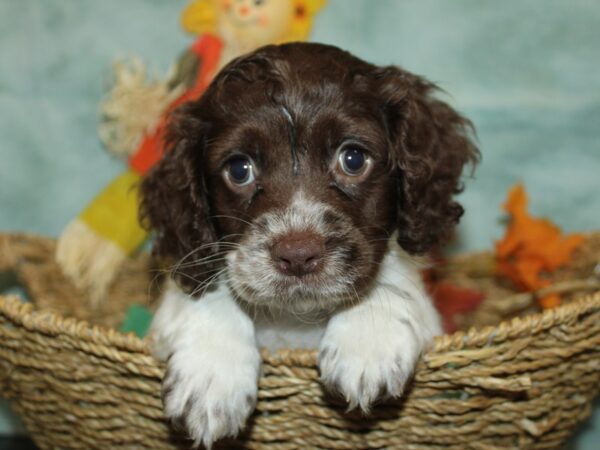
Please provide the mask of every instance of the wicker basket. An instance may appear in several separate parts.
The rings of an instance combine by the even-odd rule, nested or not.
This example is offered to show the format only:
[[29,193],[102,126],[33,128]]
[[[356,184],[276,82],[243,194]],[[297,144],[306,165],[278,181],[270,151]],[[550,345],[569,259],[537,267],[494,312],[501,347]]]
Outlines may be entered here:
[[[600,386],[600,281],[594,271],[600,259],[600,233],[591,235],[570,266],[555,275],[551,289],[561,291],[569,304],[536,314],[532,294],[516,294],[492,276],[490,254],[477,254],[454,258],[438,275],[452,282],[478,288],[488,296],[476,313],[462,318],[463,325],[476,327],[438,338],[418,366],[411,389],[401,401],[379,405],[367,419],[356,413],[345,413],[345,405],[321,390],[313,351],[291,351],[263,355],[264,363],[257,408],[244,435],[235,441],[221,443],[226,448],[286,449],[307,448],[361,449],[366,448],[436,449],[559,448],[591,410],[591,403]],[[152,283],[147,256],[132,262],[122,272],[107,302],[98,310],[90,311],[85,301],[62,277],[53,260],[54,240],[21,235],[0,235],[0,268],[4,285],[10,282],[21,284],[34,302],[26,303],[13,296],[0,297],[0,396],[10,399],[38,446],[43,449],[161,449],[188,448],[191,444],[171,429],[162,416],[159,384],[165,368],[150,356],[145,341],[109,329],[120,321],[129,303],[152,303],[158,283]]]

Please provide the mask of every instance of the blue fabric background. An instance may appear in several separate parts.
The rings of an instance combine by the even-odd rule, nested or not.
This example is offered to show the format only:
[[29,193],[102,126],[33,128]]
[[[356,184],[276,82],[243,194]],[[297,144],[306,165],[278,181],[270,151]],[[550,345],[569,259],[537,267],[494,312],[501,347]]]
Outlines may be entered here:
[[[600,2],[589,0],[505,0],[403,1],[381,0],[333,0],[317,20],[312,40],[339,45],[374,63],[401,65],[434,81],[451,94],[449,100],[476,123],[484,160],[462,196],[467,212],[461,224],[458,250],[488,249],[502,233],[499,207],[510,185],[523,180],[530,194],[533,213],[549,217],[568,231],[600,228]],[[98,104],[110,77],[112,59],[137,54],[161,75],[190,40],[178,27],[178,17],[186,1],[134,0],[0,0],[0,231],[19,230],[56,235],[123,166],[103,152],[96,134]],[[600,414],[596,414],[595,424],[576,441],[579,449],[600,449]],[[13,428],[5,422],[0,432]]]

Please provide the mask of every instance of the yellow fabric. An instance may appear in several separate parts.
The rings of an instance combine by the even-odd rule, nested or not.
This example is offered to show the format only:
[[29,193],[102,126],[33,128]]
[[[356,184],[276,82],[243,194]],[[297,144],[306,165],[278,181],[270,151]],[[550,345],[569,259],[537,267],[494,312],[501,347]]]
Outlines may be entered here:
[[147,231],[140,227],[138,220],[139,182],[141,177],[133,171],[128,170],[113,180],[88,206],[78,217],[98,234],[106,239],[115,243],[125,254],[130,255],[141,246],[148,236]]
[[286,36],[281,39],[280,43],[300,41],[303,41],[307,39],[311,30],[316,14],[324,7],[328,0],[294,0],[294,5],[296,9],[300,8],[304,8],[305,14],[301,16],[295,16],[292,22],[289,30]]
[[180,17],[181,25],[183,29],[192,34],[205,34],[203,33],[213,34],[217,33],[217,29],[216,25],[217,21],[217,16],[216,7],[213,0],[195,0],[186,7]]
[[[218,23],[220,19],[219,15],[223,7],[226,2],[222,0],[193,0],[185,9],[182,14],[180,19],[182,28],[192,34],[217,33],[219,29]],[[277,43],[282,43],[307,40],[316,15],[326,4],[328,0],[275,0],[279,2],[288,2],[294,11],[302,11],[302,14],[294,13],[292,19],[284,33],[273,40]],[[263,42],[262,45],[264,45],[269,42]]]

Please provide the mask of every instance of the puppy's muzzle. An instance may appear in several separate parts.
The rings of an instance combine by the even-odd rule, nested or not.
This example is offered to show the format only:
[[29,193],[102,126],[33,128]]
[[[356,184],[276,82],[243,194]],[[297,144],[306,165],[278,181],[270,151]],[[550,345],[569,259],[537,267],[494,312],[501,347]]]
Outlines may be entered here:
[[324,255],[325,255],[325,242],[323,237],[317,234],[308,232],[298,232],[285,235],[277,239],[271,250],[271,256],[278,271],[284,275],[300,277],[308,274],[317,272],[321,269]]

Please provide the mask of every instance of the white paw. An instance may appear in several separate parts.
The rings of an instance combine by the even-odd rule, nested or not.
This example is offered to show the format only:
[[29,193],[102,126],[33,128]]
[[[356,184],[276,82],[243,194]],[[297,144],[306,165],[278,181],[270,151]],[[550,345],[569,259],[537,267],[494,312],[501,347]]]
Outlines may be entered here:
[[329,387],[340,392],[349,404],[349,410],[359,406],[364,412],[368,412],[372,404],[379,398],[398,397],[402,395],[406,383],[412,374],[425,342],[417,329],[404,319],[388,318],[382,321],[371,322],[367,314],[357,328],[355,322],[341,317],[335,317],[331,320],[321,344],[319,355],[319,364],[322,381]]
[[248,417],[255,408],[257,393],[257,380],[259,371],[260,357],[257,349],[249,346],[234,349],[221,345],[220,348],[177,351],[169,358],[167,372],[163,381],[162,392],[165,414],[173,423],[182,425],[196,446],[202,444],[209,449],[214,442],[222,438],[235,436],[244,426]]

